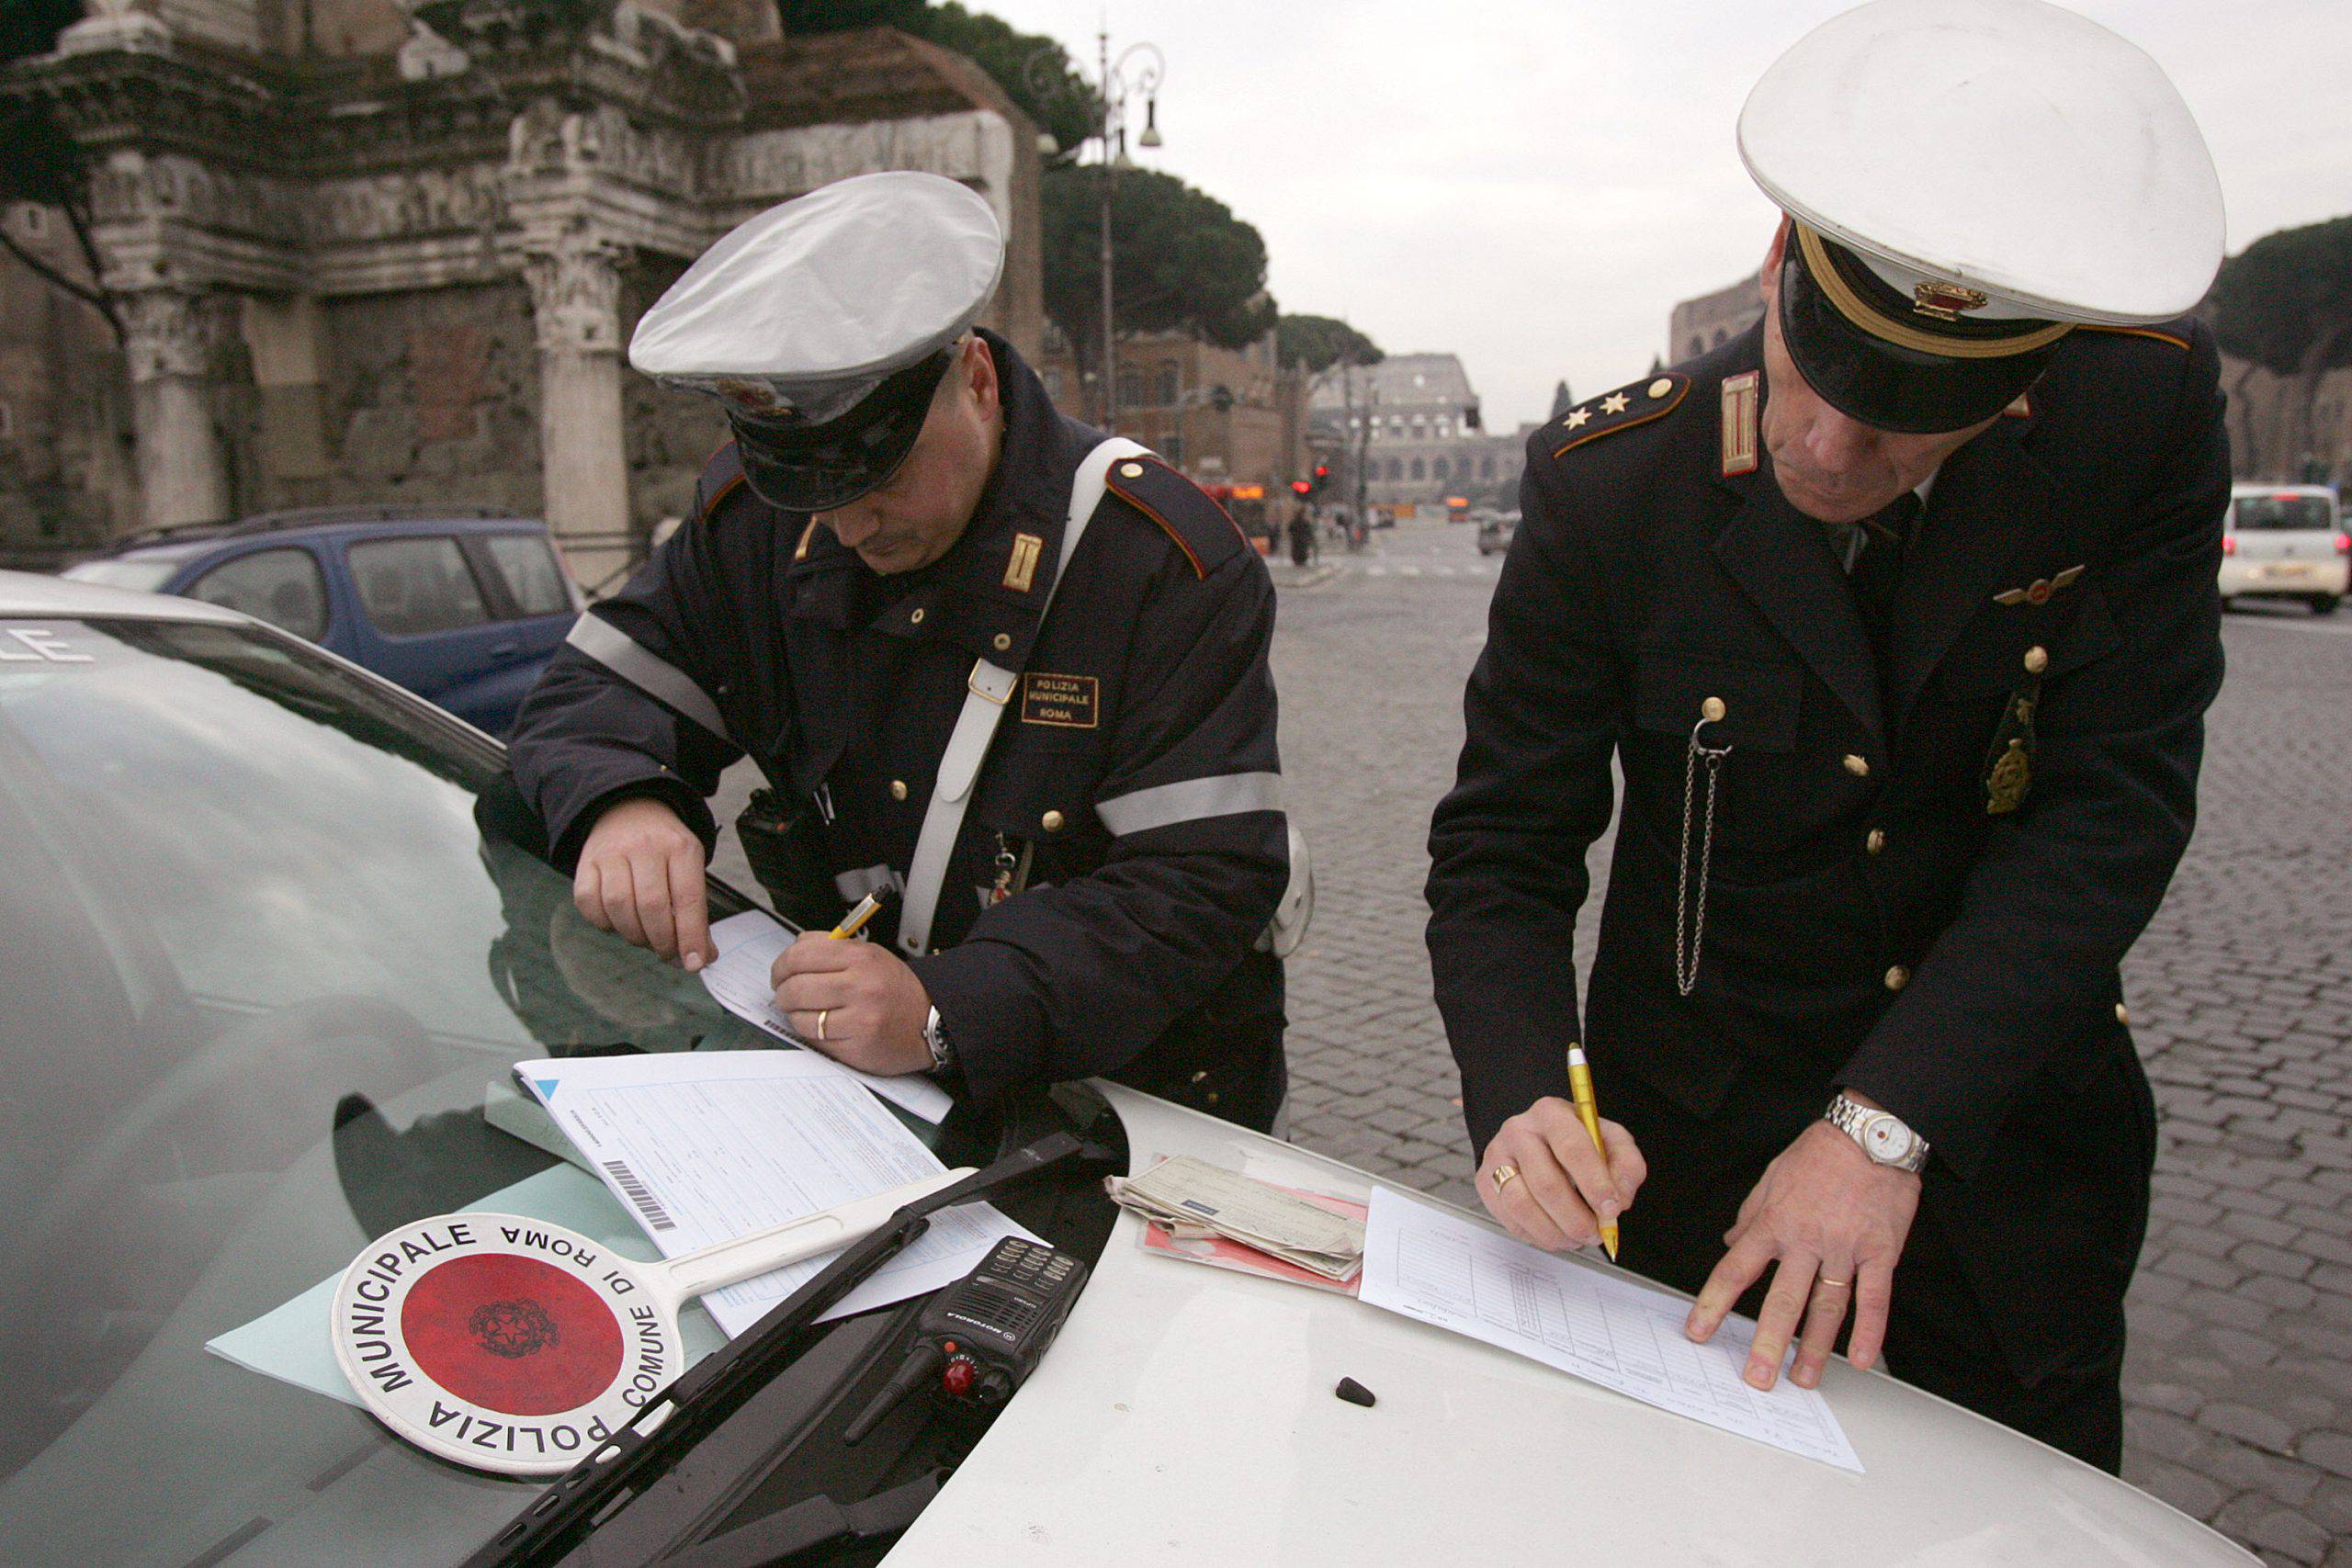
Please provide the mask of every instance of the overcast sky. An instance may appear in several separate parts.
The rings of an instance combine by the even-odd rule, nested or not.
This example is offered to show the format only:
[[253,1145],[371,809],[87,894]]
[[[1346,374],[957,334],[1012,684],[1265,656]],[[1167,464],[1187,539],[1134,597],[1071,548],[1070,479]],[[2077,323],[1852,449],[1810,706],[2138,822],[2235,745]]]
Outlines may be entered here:
[[[1057,38],[1091,70],[1105,13],[1114,50],[1148,39],[1168,60],[1159,118],[1166,147],[1136,157],[1222,198],[1266,238],[1272,288],[1283,310],[1346,316],[1390,352],[1452,351],[1462,355],[1494,431],[1544,415],[1557,378],[1587,396],[1640,376],[1665,347],[1670,306],[1755,270],[1775,218],[1739,164],[1733,130],[1746,91],[1780,51],[1849,0],[966,0],[1024,29]],[[2074,7],[2139,43],[2172,75],[2204,130],[2222,175],[2233,254],[2267,231],[2352,212],[2352,5],[2343,0],[2074,0]]]

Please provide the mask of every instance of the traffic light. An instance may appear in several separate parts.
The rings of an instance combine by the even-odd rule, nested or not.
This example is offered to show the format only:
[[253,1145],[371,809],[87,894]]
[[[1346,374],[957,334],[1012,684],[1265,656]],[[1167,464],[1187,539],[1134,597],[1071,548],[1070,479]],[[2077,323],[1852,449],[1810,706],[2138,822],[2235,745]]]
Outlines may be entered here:
[[1306,493],[1311,494],[1319,493],[1329,482],[1331,473],[1330,466],[1324,464],[1317,464],[1313,470],[1313,475]]
[[1297,496],[1304,498],[1313,494],[1315,487],[1312,481],[1306,479],[1295,479],[1291,482],[1291,488]]

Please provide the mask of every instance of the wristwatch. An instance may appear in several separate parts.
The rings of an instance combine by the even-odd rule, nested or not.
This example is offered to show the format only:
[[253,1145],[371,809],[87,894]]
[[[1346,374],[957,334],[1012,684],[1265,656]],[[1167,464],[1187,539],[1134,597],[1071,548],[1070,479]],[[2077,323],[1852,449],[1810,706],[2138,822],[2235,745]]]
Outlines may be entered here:
[[956,1058],[938,1009],[933,1005],[930,1010],[922,1032],[931,1055],[930,1072],[935,1076],[945,1076],[954,1070]]
[[1831,1100],[1822,1118],[1850,1137],[1875,1163],[1917,1174],[1925,1168],[1930,1145],[1894,1114],[1864,1106],[1841,1091]]

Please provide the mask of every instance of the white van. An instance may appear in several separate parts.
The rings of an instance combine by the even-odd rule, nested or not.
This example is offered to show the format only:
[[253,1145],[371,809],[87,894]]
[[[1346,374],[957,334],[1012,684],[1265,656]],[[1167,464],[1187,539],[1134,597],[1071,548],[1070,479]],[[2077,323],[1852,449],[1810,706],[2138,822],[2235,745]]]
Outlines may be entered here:
[[2335,491],[2324,485],[2233,484],[2225,529],[2219,587],[2225,606],[2240,597],[2301,599],[2317,615],[2332,613],[2347,592],[2347,572],[2352,570],[2352,542],[2344,531]]

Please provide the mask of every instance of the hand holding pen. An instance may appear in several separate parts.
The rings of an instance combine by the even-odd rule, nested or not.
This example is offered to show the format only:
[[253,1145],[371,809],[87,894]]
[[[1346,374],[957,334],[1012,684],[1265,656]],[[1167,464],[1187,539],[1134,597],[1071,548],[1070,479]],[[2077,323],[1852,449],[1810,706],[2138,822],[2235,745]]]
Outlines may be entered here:
[[1646,1165],[1631,1134],[1620,1124],[1600,1119],[1581,1048],[1571,1044],[1567,1057],[1572,1099],[1546,1096],[1504,1122],[1484,1152],[1477,1177],[1478,1194],[1491,1214],[1517,1237],[1552,1251],[1601,1244],[1615,1257],[1619,1215],[1629,1207],[1646,1175]]

